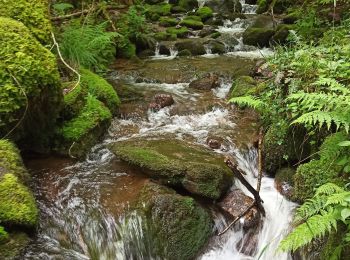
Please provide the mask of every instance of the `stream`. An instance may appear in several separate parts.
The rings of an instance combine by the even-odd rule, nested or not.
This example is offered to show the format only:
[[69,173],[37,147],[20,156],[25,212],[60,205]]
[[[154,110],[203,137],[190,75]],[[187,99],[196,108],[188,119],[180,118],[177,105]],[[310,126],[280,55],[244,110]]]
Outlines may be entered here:
[[[142,98],[124,102],[120,109],[120,115],[114,119],[103,141],[91,149],[85,161],[79,162],[64,158],[55,157],[28,160],[26,164],[33,177],[33,185],[40,211],[40,223],[37,235],[21,257],[25,259],[162,259],[153,252],[151,243],[141,229],[142,219],[134,213],[126,220],[125,215],[131,203],[136,200],[137,192],[149,178],[133,167],[117,159],[108,149],[108,145],[123,140],[130,140],[138,138],[163,140],[168,139],[178,139],[204,146],[210,136],[222,139],[222,148],[214,151],[234,157],[240,169],[246,173],[246,177],[252,186],[257,186],[257,151],[253,144],[257,136],[257,120],[254,112],[237,110],[234,106],[226,103],[233,78],[239,75],[248,75],[258,59],[273,54],[272,49],[261,49],[243,45],[241,35],[254,17],[256,6],[243,5],[244,11],[252,16],[246,20],[227,21],[218,30],[228,38],[234,38],[239,42],[234,47],[227,45],[227,53],[223,55],[211,54],[209,47],[206,55],[188,58],[176,56],[177,52],[173,50],[170,56],[162,56],[155,49],[155,55],[139,64],[128,62],[115,64],[108,78],[117,88],[122,85],[134,89]],[[284,198],[276,189],[272,178],[263,177],[261,191],[266,215],[257,231],[256,241],[248,241],[253,238],[243,231],[242,223],[238,223],[221,237],[214,236],[231,222],[218,212],[213,212],[215,224],[212,238],[197,259],[274,259],[283,260],[292,259],[291,255],[276,253],[276,249],[280,241],[288,230],[295,204]],[[189,88],[189,83],[196,77],[214,72],[220,74],[220,88],[205,92]],[[160,93],[172,94],[176,104],[154,112],[147,108],[154,95]],[[240,188],[246,195],[251,194],[237,181],[230,189]],[[246,240],[252,248],[250,254],[245,254],[247,245]]]

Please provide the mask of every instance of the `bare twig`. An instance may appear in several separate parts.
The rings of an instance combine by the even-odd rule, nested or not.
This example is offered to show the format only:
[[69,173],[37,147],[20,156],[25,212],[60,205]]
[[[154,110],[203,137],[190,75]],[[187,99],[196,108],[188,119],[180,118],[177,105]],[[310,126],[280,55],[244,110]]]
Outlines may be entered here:
[[84,10],[74,13],[66,15],[54,17],[51,17],[51,21],[58,21],[67,19],[75,17],[89,13],[90,9],[85,9],[87,10]]
[[51,33],[54,44],[54,46],[56,46],[57,51],[60,58],[64,65],[68,68],[78,76],[78,80],[74,87],[70,89],[65,93],[63,94],[66,94],[72,91],[79,85],[81,80],[81,76],[78,71],[73,68],[64,60],[60,51],[60,49],[55,37],[54,33],[52,31]]
[[227,232],[238,220],[246,215],[255,205],[255,203],[256,205],[255,200],[247,209],[238,216],[236,217],[235,218],[225,229],[218,234],[218,236],[220,236]]
[[24,89],[19,82],[15,76],[10,72],[9,73],[20,89],[25,97],[26,101],[26,105],[25,110],[21,118],[13,128],[4,136],[0,139],[4,139],[6,138],[21,124],[24,119],[26,115],[28,110],[29,104],[28,98]]

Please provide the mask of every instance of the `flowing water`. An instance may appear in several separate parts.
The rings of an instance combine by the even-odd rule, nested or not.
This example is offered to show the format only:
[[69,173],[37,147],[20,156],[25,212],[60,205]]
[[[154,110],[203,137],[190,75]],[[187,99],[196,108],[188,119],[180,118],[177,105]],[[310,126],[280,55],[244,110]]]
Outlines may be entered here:
[[[137,169],[117,160],[108,149],[108,144],[123,140],[136,138],[153,139],[179,139],[205,146],[208,137],[216,137],[222,139],[222,149],[215,151],[234,158],[245,173],[248,181],[255,187],[257,180],[257,152],[253,145],[257,137],[256,115],[248,111],[240,112],[226,102],[233,78],[239,75],[247,75],[258,58],[273,53],[268,49],[263,50],[243,45],[240,36],[251,21],[227,21],[219,31],[238,41],[224,56],[214,56],[208,48],[206,56],[190,58],[177,58],[175,49],[168,57],[159,55],[159,48],[155,56],[141,64],[116,64],[109,80],[117,86],[122,85],[131,87],[143,96],[142,98],[125,102],[120,109],[120,115],[114,119],[103,141],[92,149],[84,162],[77,162],[57,157],[30,160],[26,163],[33,176],[33,184],[40,210],[40,223],[37,236],[22,255],[22,259],[162,259],[152,252],[152,243],[141,228],[142,220],[136,213],[125,215],[129,210],[129,205],[135,201],[137,193],[148,179]],[[238,223],[220,238],[214,234],[224,229],[230,220],[225,219],[220,213],[214,212],[215,229],[209,243],[197,259],[258,259],[273,259],[284,260],[291,259],[290,255],[276,253],[277,245],[287,230],[295,205],[281,196],[275,188],[273,179],[264,176],[262,181],[261,194],[264,204],[266,216],[254,234],[243,232],[242,223]],[[221,83],[219,88],[204,92],[189,88],[189,84],[194,77],[208,73],[215,72],[220,74]],[[154,113],[147,108],[155,93],[167,93],[173,96],[175,104]],[[232,185],[232,189],[239,188],[249,196],[249,192],[238,182]],[[247,13],[254,12],[254,7],[243,5]],[[247,253],[247,247],[251,247],[250,253]]]

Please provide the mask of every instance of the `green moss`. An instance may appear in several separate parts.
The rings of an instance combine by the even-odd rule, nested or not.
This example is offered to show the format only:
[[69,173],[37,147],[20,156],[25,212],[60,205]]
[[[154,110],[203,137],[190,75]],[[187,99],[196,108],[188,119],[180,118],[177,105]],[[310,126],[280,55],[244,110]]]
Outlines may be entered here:
[[[151,5],[146,5],[146,17],[152,20],[153,21],[158,20],[160,16],[166,16],[171,14],[171,5],[166,3],[161,3],[163,4]],[[155,19],[155,17],[158,17],[158,19]]]
[[221,36],[221,33],[219,32],[214,32],[216,33],[212,33],[210,36],[210,38],[216,39]]
[[232,175],[224,163],[223,158],[207,150],[196,146],[192,146],[186,143],[178,141],[154,140],[147,141],[139,140],[137,141],[131,141],[119,142],[112,146],[111,150],[122,160],[139,167],[147,174],[153,178],[160,180],[167,185],[178,186],[182,186],[190,192],[202,196],[213,199],[217,199],[226,191],[229,186]]
[[179,0],[178,6],[179,6],[183,8],[188,11],[192,11],[193,9],[198,8],[198,4],[197,0]]
[[113,115],[115,115],[118,108],[120,104],[120,100],[116,92],[112,86],[104,79],[98,75],[86,69],[82,69],[80,70],[81,74],[81,84],[87,87],[88,92],[95,97],[100,101],[104,103],[106,107],[110,110]]
[[184,27],[178,28],[173,27],[167,28],[166,32],[172,35],[176,35],[179,38],[183,38],[187,37],[187,36],[189,32],[188,28],[183,26]]
[[268,28],[248,28],[243,34],[243,40],[244,44],[255,46],[263,47],[267,47],[269,46],[269,42],[271,38],[274,34],[276,32],[272,29]]
[[22,250],[27,246],[30,241],[30,239],[27,234],[26,234],[22,232],[11,232],[9,235],[9,239],[6,243],[2,244],[0,242],[0,259],[5,260],[19,259],[18,258]]
[[278,26],[277,25],[276,33],[273,35],[272,40],[272,41],[276,43],[283,44],[287,42],[288,34],[289,36],[289,31],[294,29],[295,27],[296,26],[283,24]]
[[0,245],[3,244],[8,241],[9,237],[9,235],[1,225],[0,228]]
[[237,97],[251,95],[257,94],[256,93],[257,82],[251,77],[249,76],[240,76],[233,82],[231,90],[231,97]]
[[200,17],[201,17],[202,21],[205,21],[212,17],[213,17],[213,10],[209,7],[203,7],[199,8],[196,12],[196,15]]
[[151,236],[152,246],[159,255],[167,259],[181,259],[185,260],[194,258],[199,251],[206,243],[211,233],[212,227],[212,222],[208,213],[198,204],[191,198],[178,195],[172,190],[166,188],[153,183],[147,183],[141,191],[138,203],[139,211],[146,221],[144,222]]
[[27,110],[25,118],[12,136],[14,140],[24,139],[28,142],[38,143],[43,141],[49,135],[52,128],[58,115],[63,97],[60,84],[60,79],[55,56],[47,49],[42,46],[31,34],[29,30],[21,23],[11,19],[0,17],[0,55],[1,59],[0,66],[0,136],[4,136],[22,117],[27,105],[27,98],[30,105]]
[[256,12],[258,13],[256,14],[261,14],[267,11],[271,0],[258,0],[257,3],[258,7]]
[[286,167],[287,168],[282,168],[278,170],[275,177],[275,181],[280,182],[278,183],[283,183],[283,182],[287,183],[291,186],[295,185],[294,184],[294,175],[296,171],[292,168]]
[[180,6],[172,6],[171,11],[173,13],[185,13],[186,11],[186,9]]
[[132,58],[136,56],[136,48],[135,44],[131,43],[128,39],[123,39],[121,43],[119,44],[117,44],[117,52],[116,50],[117,57],[121,58],[125,58],[128,59]]
[[293,199],[299,202],[303,202],[307,199],[311,198],[314,194],[316,188],[328,182],[334,182],[341,185],[341,181],[337,178],[340,171],[339,167],[335,165],[335,163],[318,160],[313,160],[309,162],[301,165],[297,169],[297,171],[294,177],[294,190]]
[[86,104],[77,117],[70,121],[66,122],[61,130],[62,135],[66,141],[76,142],[81,140],[83,137],[100,124],[105,121],[111,121],[112,115],[108,108],[104,106],[105,105],[90,94],[87,98]]
[[196,29],[194,30],[199,30],[203,28],[204,26],[204,24],[200,21],[193,20],[189,19],[185,19],[180,22],[181,27],[182,26],[185,26],[189,28]]
[[154,37],[157,41],[175,41],[177,39],[177,35],[176,34],[172,34],[165,32],[159,32],[155,34]]
[[0,178],[0,223],[6,225],[19,225],[23,226],[32,227],[36,226],[38,219],[38,209],[37,211],[35,200],[30,190],[22,184],[18,178],[13,173],[7,173]]
[[40,42],[45,43],[49,43],[51,38],[50,34],[52,30],[49,14],[49,4],[47,0],[18,0],[16,1],[0,0],[0,12],[1,16],[15,19],[23,23]]
[[159,24],[162,26],[167,27],[176,26],[178,24],[178,20],[176,18],[166,17],[161,17],[159,21]]

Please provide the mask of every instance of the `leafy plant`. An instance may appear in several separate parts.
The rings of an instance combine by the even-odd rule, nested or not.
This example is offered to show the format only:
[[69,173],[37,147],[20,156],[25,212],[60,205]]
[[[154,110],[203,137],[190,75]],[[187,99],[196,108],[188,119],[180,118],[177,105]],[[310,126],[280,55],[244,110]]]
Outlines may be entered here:
[[57,3],[52,6],[55,12],[59,15],[64,15],[66,12],[67,11],[75,7],[71,4],[69,3],[65,3],[63,2],[61,3]]
[[60,45],[61,52],[65,59],[66,59],[77,67],[80,66],[87,68],[96,68],[103,69],[114,56],[115,52],[115,46],[114,39],[118,34],[114,32],[107,32],[106,27],[107,23],[103,23],[96,25],[87,24],[81,25],[76,23],[72,23],[67,26],[62,34]]
[[317,189],[315,196],[307,201],[297,210],[295,218],[296,228],[280,243],[279,250],[286,251],[294,251],[308,244],[316,238],[323,238],[326,234],[337,230],[339,223],[344,223],[347,227],[347,232],[343,240],[342,246],[350,242],[350,191],[349,191],[331,183],[327,183]]

